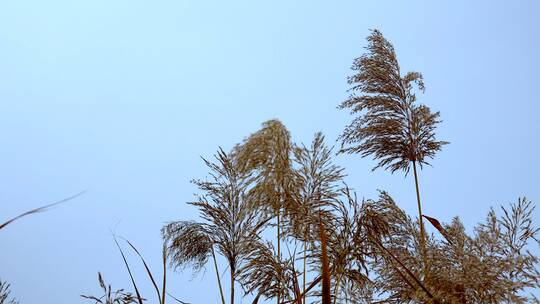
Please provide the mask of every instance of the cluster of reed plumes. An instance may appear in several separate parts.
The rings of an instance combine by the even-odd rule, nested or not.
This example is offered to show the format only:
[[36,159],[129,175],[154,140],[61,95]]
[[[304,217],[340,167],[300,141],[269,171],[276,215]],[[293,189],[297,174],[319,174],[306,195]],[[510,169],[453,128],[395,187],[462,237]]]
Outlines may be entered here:
[[[201,222],[183,221],[169,223],[162,229],[172,268],[192,266],[195,271],[202,270],[211,258],[219,282],[217,287],[222,303],[234,303],[235,284],[241,287],[244,295],[253,298],[256,304],[261,298],[279,303],[451,303],[528,303],[534,299],[524,292],[538,286],[537,258],[526,247],[535,241],[539,230],[532,225],[533,204],[522,197],[499,215],[490,210],[486,222],[476,226],[474,235],[468,235],[457,217],[448,224],[440,224],[436,219],[426,216],[439,232],[426,236],[425,248],[427,263],[425,268],[419,220],[409,217],[386,192],[381,191],[378,198],[359,201],[353,191],[343,183],[344,170],[331,161],[332,152],[323,144],[323,137],[319,132],[310,147],[291,145],[291,159],[287,160],[287,156],[272,156],[270,160],[285,159],[291,166],[277,172],[270,163],[271,169],[244,170],[243,150],[252,137],[229,154],[219,151],[215,162],[205,161],[210,170],[211,181],[194,181],[202,191],[198,201],[190,203],[201,210]],[[230,275],[230,299],[226,302],[215,253],[225,257]],[[276,121],[269,121],[255,137],[268,131],[267,127],[283,126]],[[256,153],[272,154],[274,145],[269,144]],[[279,232],[274,239],[264,238],[265,230]],[[263,157],[257,159],[266,165]]]
[[[189,203],[200,211],[200,221],[187,220],[168,223],[162,230],[171,266],[176,269],[191,266],[198,273],[211,258],[216,275],[221,302],[233,304],[235,300],[235,286],[240,286],[244,297],[252,298],[255,304],[262,299],[282,303],[526,303],[537,300],[526,292],[539,286],[538,258],[527,249],[537,240],[538,230],[532,223],[533,204],[522,197],[499,215],[491,210],[486,221],[475,228],[473,235],[468,235],[457,217],[448,224],[442,224],[436,219],[422,214],[417,167],[426,164],[447,142],[434,138],[440,114],[417,102],[415,89],[424,90],[423,76],[415,71],[401,76],[394,47],[375,29],[368,38],[367,53],[354,61],[353,70],[357,73],[350,77],[351,96],[339,106],[350,110],[355,117],[342,133],[340,153],[359,153],[362,157],[371,156],[379,161],[376,168],[408,172],[413,168],[418,207],[418,218],[411,218],[394,201],[388,193],[381,191],[378,198],[358,200],[354,191],[345,184],[345,170],[333,162],[334,152],[327,146],[321,133],[316,134],[311,145],[295,144],[285,126],[279,120],[269,120],[260,129],[228,152],[219,149],[214,160],[203,160],[209,170],[210,179],[193,181],[201,192],[196,201]],[[216,253],[224,257],[229,274],[230,290],[227,302]],[[438,234],[427,234],[422,219],[428,219]]]

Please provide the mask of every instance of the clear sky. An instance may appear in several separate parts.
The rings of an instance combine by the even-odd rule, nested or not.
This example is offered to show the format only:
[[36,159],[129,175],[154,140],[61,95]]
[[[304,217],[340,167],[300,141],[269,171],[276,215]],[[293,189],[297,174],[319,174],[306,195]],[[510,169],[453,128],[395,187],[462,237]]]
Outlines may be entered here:
[[[0,232],[0,277],[11,282],[14,294],[24,303],[81,304],[80,293],[98,293],[97,270],[114,286],[130,288],[129,280],[109,230],[131,239],[159,274],[161,248],[160,229],[167,220],[196,219],[196,211],[183,203],[192,200],[196,190],[188,180],[207,176],[199,156],[210,157],[220,146],[227,150],[259,127],[266,119],[279,118],[289,129],[295,142],[310,142],[315,131],[323,131],[332,145],[351,116],[335,108],[347,95],[346,78],[353,59],[363,53],[369,29],[378,28],[394,44],[403,71],[417,70],[425,76],[426,92],[419,100],[440,112],[444,121],[438,131],[439,138],[451,142],[420,175],[425,214],[447,221],[458,214],[468,228],[484,219],[489,207],[514,201],[521,195],[540,203],[539,131],[540,11],[539,1],[262,1],[140,1],[130,0],[54,1],[1,1],[0,7],[0,222],[25,210],[88,189],[85,195],[50,212],[22,220]],[[347,168],[349,184],[357,190],[360,197],[373,198],[378,189],[386,189],[411,216],[417,212],[412,178],[383,171],[371,172],[373,160],[339,155],[338,162]],[[181,299],[195,303],[218,303],[212,267],[193,279],[190,270],[170,275],[170,291]],[[153,296],[148,280],[134,256],[129,257],[148,298]],[[540,211],[534,216],[540,225]]]

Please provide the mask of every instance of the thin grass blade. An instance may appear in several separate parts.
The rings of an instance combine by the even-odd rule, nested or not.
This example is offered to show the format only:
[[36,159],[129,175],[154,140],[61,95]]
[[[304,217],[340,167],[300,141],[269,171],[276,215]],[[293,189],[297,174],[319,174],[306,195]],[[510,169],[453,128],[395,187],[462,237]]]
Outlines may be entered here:
[[184,304],[190,304],[189,302],[185,302],[180,300],[169,293],[167,292],[166,294],[173,299],[179,303]]
[[163,244],[162,254],[163,266],[163,276],[162,295],[161,304],[165,304],[166,287],[167,269],[167,248],[166,244]]
[[160,301],[160,304],[162,304],[162,295],[159,289],[150,269],[145,260],[138,250],[137,249],[129,240],[125,239],[124,239],[140,258],[151,281],[156,291],[158,297],[158,301]]
[[139,303],[139,304],[143,304],[143,300],[141,296],[135,281],[128,263],[124,253],[119,244],[115,235],[113,233],[113,237],[118,249],[119,249],[120,252],[131,280],[136,294],[137,295],[137,299]]
[[53,203],[37,208],[30,210],[19,215],[1,224],[0,225],[0,230],[4,228],[8,225],[17,220],[21,218],[29,215],[38,213],[46,211],[50,208],[68,201],[73,199],[85,193],[87,191],[82,191],[78,193],[69,197]]

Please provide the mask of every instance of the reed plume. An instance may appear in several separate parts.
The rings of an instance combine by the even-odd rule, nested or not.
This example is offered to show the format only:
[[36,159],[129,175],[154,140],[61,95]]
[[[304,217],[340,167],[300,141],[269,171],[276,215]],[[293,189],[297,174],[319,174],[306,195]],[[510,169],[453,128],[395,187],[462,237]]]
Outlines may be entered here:
[[294,258],[284,259],[279,259],[275,246],[270,242],[260,242],[254,249],[252,256],[239,272],[241,273],[239,278],[244,288],[245,294],[255,294],[257,299],[262,297],[269,300],[280,298],[294,298],[296,293],[295,287],[296,285],[294,281],[297,276],[294,266]]
[[[441,239],[429,238],[427,243],[430,254],[430,265],[432,270],[428,279],[423,282],[431,297],[412,278],[403,269],[409,269],[415,277],[420,273],[418,264],[422,258],[419,244],[420,238],[416,223],[391,201],[381,202],[387,206],[379,211],[388,224],[391,233],[381,239],[380,243],[386,249],[380,248],[381,254],[387,258],[372,260],[369,267],[375,275],[372,279],[378,292],[385,295],[382,301],[396,303],[423,302],[458,303],[535,303],[536,297],[527,293],[540,287],[540,273],[537,269],[539,258],[530,251],[538,244],[539,228],[532,224],[534,207],[531,202],[524,198],[519,198],[517,202],[510,204],[510,208],[502,207],[501,212],[489,211],[486,221],[476,226],[473,235],[467,234],[463,225],[459,219],[455,217],[450,224],[441,224],[447,236]],[[400,269],[390,254],[405,266]]]
[[322,210],[328,210],[332,205],[339,194],[340,182],[344,176],[344,169],[333,163],[332,156],[332,149],[326,146],[324,142],[324,135],[320,132],[316,133],[310,146],[301,145],[295,147],[294,152],[295,176],[295,197],[294,211],[289,213],[289,230],[288,234],[293,236],[296,240],[301,240],[303,244],[303,267],[302,290],[304,294],[303,303],[306,303],[306,286],[307,282],[306,275],[308,271],[307,266],[308,253],[310,244],[319,237],[316,233],[318,227],[319,213]]
[[352,154],[357,153],[364,157],[371,156],[379,161],[373,169],[381,168],[389,170],[393,173],[397,171],[404,171],[406,175],[413,168],[417,198],[424,266],[424,275],[427,274],[426,236],[423,221],[417,170],[417,164],[421,168],[448,142],[435,140],[435,130],[440,121],[438,112],[433,112],[426,106],[416,102],[415,87],[423,92],[425,88],[422,75],[417,72],[410,72],[402,77],[394,48],[390,42],[384,38],[380,31],[374,29],[368,37],[367,53],[354,60],[352,70],[357,73],[348,78],[351,94],[349,98],[340,104],[339,108],[343,109],[348,108],[353,115],[357,115],[345,129],[340,138],[342,146],[340,152]]
[[[291,161],[292,145],[289,132],[281,122],[277,120],[270,120],[265,122],[260,130],[252,134],[241,144],[236,146],[233,152],[235,164],[240,172],[254,176],[254,186],[250,189],[249,193],[256,207],[267,211],[268,214],[276,219],[277,256],[280,260],[282,256],[281,244],[283,228],[282,219],[294,209],[293,205],[295,201],[292,194],[294,187],[292,183],[294,174]],[[276,301],[279,304],[281,296],[279,294]]]
[[[210,255],[214,258],[214,247],[226,259],[230,274],[230,304],[234,304],[235,292],[235,283],[239,275],[238,270],[250,257],[259,240],[259,232],[264,226],[268,219],[255,210],[246,189],[250,184],[250,176],[238,170],[230,155],[226,154],[223,150],[219,150],[216,156],[216,162],[211,162],[203,159],[206,165],[210,170],[210,180],[197,180],[193,181],[202,193],[196,202],[188,203],[198,208],[203,221],[199,223],[181,221],[168,224],[162,230],[167,247],[167,251],[173,267],[179,267],[191,263],[196,270],[200,270],[206,263]],[[214,260],[217,274],[217,264]]]

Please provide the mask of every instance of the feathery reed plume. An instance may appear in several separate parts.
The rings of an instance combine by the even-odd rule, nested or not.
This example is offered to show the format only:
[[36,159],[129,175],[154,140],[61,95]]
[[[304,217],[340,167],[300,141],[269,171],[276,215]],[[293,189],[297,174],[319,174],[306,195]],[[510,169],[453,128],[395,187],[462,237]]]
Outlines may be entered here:
[[[366,256],[367,252],[362,233],[362,227],[358,219],[361,215],[361,208],[355,196],[351,194],[350,189],[345,185],[340,192],[341,196],[335,199],[328,213],[320,212],[321,220],[327,228],[325,232],[325,242],[327,245],[327,256],[329,264],[332,283],[334,290],[332,291],[333,303],[344,302],[349,300],[345,294],[342,298],[341,293],[345,291],[348,286],[355,285],[357,293],[363,293],[365,285],[367,281]],[[320,262],[322,259],[322,247],[314,247],[311,254],[320,258],[314,260],[316,267],[321,267]]]
[[317,132],[309,148],[304,145],[295,147],[294,152],[294,162],[297,167],[294,172],[296,192],[294,191],[296,203],[294,205],[294,211],[289,213],[289,234],[295,238],[303,242],[303,291],[304,295],[303,302],[306,303],[305,293],[307,281],[306,281],[308,250],[308,245],[319,236],[313,235],[317,230],[319,210],[329,208],[339,193],[339,188],[338,183],[344,176],[344,169],[336,165],[332,161],[332,149],[327,147],[324,142],[324,136],[321,132]]
[[163,234],[171,264],[176,267],[183,266],[187,263],[194,262],[195,270],[203,268],[215,245],[216,249],[227,261],[230,274],[230,304],[234,304],[235,284],[239,275],[238,270],[250,257],[259,240],[259,232],[267,222],[267,218],[254,210],[252,201],[246,192],[250,182],[250,175],[239,171],[230,156],[220,149],[215,157],[217,162],[213,163],[203,159],[210,171],[211,181],[195,180],[194,182],[203,193],[196,202],[188,203],[198,208],[203,222],[199,223],[191,222],[179,222],[171,223],[163,228]]
[[427,106],[416,103],[415,86],[421,91],[425,91],[422,75],[417,72],[410,72],[402,76],[395,51],[391,43],[385,39],[379,30],[373,30],[368,38],[367,53],[356,59],[353,64],[352,69],[357,73],[348,79],[353,94],[346,100],[340,104],[339,108],[349,108],[352,114],[358,115],[345,129],[340,137],[342,146],[340,153],[358,153],[363,157],[371,155],[380,162],[372,169],[380,168],[389,169],[392,173],[401,169],[407,175],[412,165],[415,180],[421,235],[421,245],[423,253],[424,267],[424,276],[428,272],[425,231],[423,222],[416,164],[421,168],[448,142],[435,140],[435,130],[439,122],[439,112],[432,113]]
[[296,293],[294,289],[295,285],[293,281],[296,277],[296,273],[294,269],[294,260],[291,258],[285,260],[279,259],[274,245],[270,242],[260,242],[254,248],[251,257],[239,271],[240,275],[239,280],[244,288],[245,294],[256,294],[256,298],[264,297],[266,299],[277,299],[278,297],[289,298]]
[[180,221],[170,223],[161,229],[164,240],[164,245],[166,249],[166,253],[170,261],[170,265],[175,268],[182,267],[189,265],[196,274],[204,268],[210,256],[212,257],[222,304],[225,304],[225,300],[222,287],[219,270],[214,250],[214,245],[209,235],[210,233],[203,224],[190,221]]
[[392,198],[385,192],[381,190],[378,201],[369,200],[363,203],[362,209],[363,209],[362,215],[359,219],[365,227],[367,241],[372,244],[372,249],[375,251],[380,250],[382,258],[375,256],[374,259],[375,263],[384,259],[392,269],[385,269],[398,275],[401,284],[405,283],[409,287],[414,290],[420,289],[422,293],[430,303],[441,303],[410,268],[393,251],[388,249],[385,244],[387,240],[396,237],[396,226],[394,215],[398,219],[402,220],[406,216],[395,204]]
[[327,147],[324,142],[324,134],[317,132],[309,148],[304,145],[295,147],[294,152],[294,163],[297,167],[294,171],[294,184],[295,190],[292,192],[295,203],[291,206],[289,218],[291,222],[290,226],[292,235],[299,239],[305,239],[309,241],[318,226],[318,220],[319,210],[330,208],[341,191],[341,182],[345,175],[343,168],[333,163],[332,156],[332,149]]
[[[277,255],[281,260],[282,216],[288,213],[292,208],[291,204],[294,203],[291,192],[294,172],[292,166],[290,156],[292,149],[289,132],[281,122],[277,120],[270,120],[265,122],[260,130],[250,136],[241,144],[236,146],[233,152],[235,162],[240,171],[246,173],[255,173],[255,185],[250,191],[250,196],[252,196],[256,205],[263,208],[277,220]],[[280,304],[280,294],[277,298],[277,303]]]
[[427,243],[430,254],[430,263],[431,271],[428,280],[420,281],[418,277],[419,270],[417,266],[421,256],[419,248],[420,236],[416,227],[419,224],[411,220],[389,197],[379,199],[377,206],[383,207],[377,212],[387,224],[390,233],[378,240],[373,240],[374,245],[378,246],[384,258],[371,260],[370,270],[376,275],[372,279],[378,292],[386,296],[384,301],[401,303],[408,302],[425,302],[429,301],[445,303],[534,303],[534,296],[528,296],[526,292],[539,288],[540,273],[537,269],[539,258],[529,250],[537,244],[539,229],[532,224],[534,207],[530,201],[521,198],[509,208],[503,207],[499,216],[493,210],[488,213],[487,220],[476,227],[472,236],[467,235],[461,222],[456,218],[448,225],[442,225],[449,241],[429,238]]
[[130,304],[138,302],[134,296],[129,292],[127,292],[122,289],[117,290],[113,291],[110,284],[106,285],[100,272],[98,272],[98,281],[100,286],[104,293],[102,296],[98,297],[90,295],[81,295],[81,297],[92,301],[96,304]]
[[167,251],[171,266],[175,268],[189,266],[197,273],[204,268],[212,252],[213,243],[210,237],[210,231],[201,223],[190,221],[177,221],[168,224],[162,228],[162,234],[165,241],[164,243],[168,249]]

